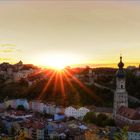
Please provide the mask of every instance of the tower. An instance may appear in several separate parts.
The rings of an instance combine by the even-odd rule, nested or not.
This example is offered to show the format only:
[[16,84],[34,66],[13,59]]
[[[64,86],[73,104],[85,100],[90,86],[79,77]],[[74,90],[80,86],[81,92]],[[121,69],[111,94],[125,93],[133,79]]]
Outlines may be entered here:
[[124,63],[122,61],[122,57],[120,57],[120,61],[118,65],[119,68],[116,74],[116,90],[114,94],[114,103],[113,114],[115,118],[116,116],[117,110],[122,106],[128,107],[128,97],[125,85],[125,72],[123,68],[124,67]]

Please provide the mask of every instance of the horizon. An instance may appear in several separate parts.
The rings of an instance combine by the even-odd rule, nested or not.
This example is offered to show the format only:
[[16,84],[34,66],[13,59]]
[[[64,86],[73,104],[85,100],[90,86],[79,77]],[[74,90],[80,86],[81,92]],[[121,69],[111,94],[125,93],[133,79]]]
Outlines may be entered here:
[[[69,67],[73,68],[78,68],[79,67],[83,68],[87,66],[91,67],[92,68],[118,68],[119,59],[118,58],[118,63],[106,64],[87,64],[89,63],[85,64],[81,64],[69,65],[64,66],[64,68],[71,66]],[[24,65],[29,65],[27,64],[31,65],[29,64],[42,68],[46,68],[57,69],[55,67],[51,66],[47,65],[49,66],[45,65],[37,65],[33,63],[25,63],[21,60],[18,61],[13,63],[7,62],[9,61],[4,61],[0,63],[0,64],[4,63],[8,63],[12,65],[16,64],[21,61],[22,61]],[[140,64],[138,63],[125,63],[123,60],[124,64],[124,68],[126,68],[130,66],[136,66],[134,67],[138,68]]]

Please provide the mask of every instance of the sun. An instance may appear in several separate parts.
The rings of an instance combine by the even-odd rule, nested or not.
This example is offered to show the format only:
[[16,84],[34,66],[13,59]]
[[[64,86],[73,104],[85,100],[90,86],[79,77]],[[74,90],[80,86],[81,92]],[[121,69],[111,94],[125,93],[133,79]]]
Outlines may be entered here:
[[43,66],[47,66],[54,69],[59,70],[63,70],[66,66],[70,66],[70,65],[74,64],[75,60],[72,58],[75,58],[70,55],[64,54],[48,54],[50,55],[42,56],[40,58],[40,62]]
[[58,59],[57,61],[52,61],[52,62],[49,66],[53,68],[53,69],[60,70],[64,69],[66,66],[66,64],[64,60],[63,61]]

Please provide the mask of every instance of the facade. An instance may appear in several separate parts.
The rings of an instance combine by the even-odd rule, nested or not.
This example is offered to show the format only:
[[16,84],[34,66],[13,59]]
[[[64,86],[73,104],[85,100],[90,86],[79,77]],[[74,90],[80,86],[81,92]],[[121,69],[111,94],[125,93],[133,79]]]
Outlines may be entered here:
[[87,113],[87,112],[91,111],[85,107],[77,108],[70,106],[71,107],[67,107],[65,110],[65,115],[68,117],[73,117],[77,119],[80,118],[82,119]]
[[71,106],[69,108],[68,106],[65,110],[65,115],[68,117],[72,117],[77,118],[77,109]]
[[122,61],[122,57],[120,57],[120,61],[118,65],[119,68],[116,74],[116,90],[114,96],[114,103],[113,116],[116,117],[117,110],[122,106],[128,107],[128,97],[127,92],[125,86],[125,72],[123,68],[124,67],[124,63]]
[[33,73],[34,73],[34,70],[32,69],[28,70],[24,70],[13,73],[13,75],[14,81],[18,81],[23,78],[24,80],[26,78]]
[[77,110],[78,116],[77,114],[78,118],[84,119],[83,118],[90,110],[85,107],[82,107]]
[[30,106],[33,111],[39,112],[43,112],[44,108],[44,103],[43,103],[39,100],[35,100],[30,102]]
[[25,99],[16,99],[16,107],[20,106],[18,105],[23,105],[25,109],[29,109],[29,104],[27,100]]
[[56,106],[56,110],[55,113],[64,113],[65,109],[63,106]]
[[7,109],[9,106],[13,108],[16,108],[16,100],[14,98],[13,100],[9,100],[5,101],[5,105]]
[[140,140],[140,114],[139,110],[133,109],[128,107],[128,97],[125,86],[125,73],[123,67],[124,65],[122,61],[122,57],[120,57],[120,63],[118,65],[119,69],[116,75],[116,90],[114,96],[114,105],[113,114],[116,124],[121,128],[125,127],[123,126],[128,126],[128,140]]
[[128,132],[128,140],[140,140],[140,133],[138,132]]
[[112,118],[113,110],[113,108],[101,107],[96,107],[94,110],[94,111],[96,115],[100,114],[104,114],[110,118]]
[[45,136],[44,134],[45,130],[45,129],[44,125],[40,122],[25,122],[23,128],[24,134],[26,139],[31,139],[44,140]]
[[10,106],[15,109],[20,105],[24,106],[25,109],[29,109],[29,104],[27,100],[25,99],[11,99],[13,100],[9,100],[5,101],[5,106],[6,108]]

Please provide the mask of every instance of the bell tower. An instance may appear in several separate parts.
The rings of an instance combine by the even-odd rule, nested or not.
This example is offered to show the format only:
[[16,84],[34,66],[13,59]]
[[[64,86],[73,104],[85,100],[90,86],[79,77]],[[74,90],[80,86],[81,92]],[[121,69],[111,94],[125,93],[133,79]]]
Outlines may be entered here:
[[116,74],[116,90],[114,94],[114,105],[113,112],[113,116],[116,117],[117,110],[122,106],[128,107],[128,97],[125,85],[125,72],[123,68],[124,67],[124,63],[122,61],[122,56],[120,56],[120,61],[118,65],[119,68]]

